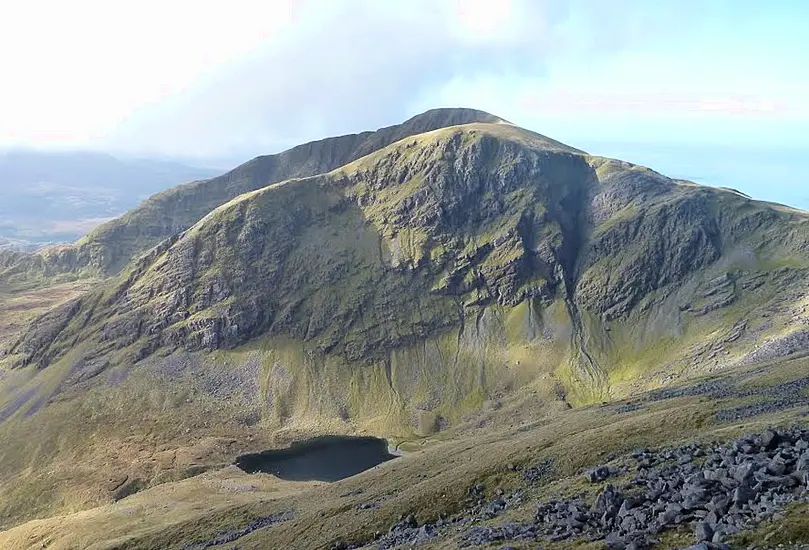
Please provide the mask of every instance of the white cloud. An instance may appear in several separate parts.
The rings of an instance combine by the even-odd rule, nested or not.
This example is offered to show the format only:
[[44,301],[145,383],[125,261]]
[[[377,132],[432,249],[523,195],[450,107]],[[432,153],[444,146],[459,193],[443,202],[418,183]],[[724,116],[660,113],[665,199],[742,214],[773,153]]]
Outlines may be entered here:
[[131,152],[215,156],[267,153],[319,137],[389,125],[430,107],[460,105],[484,109],[558,138],[570,140],[608,135],[659,138],[670,131],[721,139],[722,133],[772,132],[806,122],[807,67],[798,24],[784,32],[782,20],[757,17],[701,0],[488,0],[235,0],[213,4],[180,0],[117,2],[97,0],[4,2],[0,8],[0,69],[5,85],[0,87],[0,144],[93,146]]
[[200,3],[191,0],[122,2],[99,0],[29,0],[22,2],[2,2],[0,10],[0,64],[5,83],[0,89],[0,141],[38,144],[86,142],[109,132],[132,111],[186,90],[196,80],[230,60],[247,54],[279,33],[291,20],[292,12],[289,0],[251,1],[236,0],[210,4],[203,9]]
[[[109,142],[118,147],[150,147],[174,153],[191,152],[202,155],[235,154],[249,147],[253,152],[268,151],[315,138],[392,124],[414,113],[408,108],[421,93],[439,86],[455,74],[480,73],[495,75],[524,70],[536,75],[541,69],[541,57],[526,58],[525,50],[543,54],[554,41],[550,32],[529,33],[524,12],[535,9],[533,31],[552,28],[547,16],[558,17],[559,8],[547,9],[541,3],[513,0],[506,6],[497,3],[459,4],[459,0],[418,0],[398,4],[368,0],[307,2],[290,32],[254,50],[248,58],[235,61],[193,87],[130,117]],[[481,21],[491,18],[495,21],[482,34]],[[474,8],[474,14],[461,8]]]

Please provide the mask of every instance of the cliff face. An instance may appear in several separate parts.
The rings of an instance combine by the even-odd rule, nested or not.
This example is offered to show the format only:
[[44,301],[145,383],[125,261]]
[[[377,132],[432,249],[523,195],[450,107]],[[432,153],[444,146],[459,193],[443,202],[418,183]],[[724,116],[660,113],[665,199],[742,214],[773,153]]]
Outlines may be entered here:
[[[529,147],[492,135],[484,127],[440,131],[397,145],[329,174],[284,182],[240,197],[212,212],[193,228],[163,245],[114,283],[114,289],[88,296],[82,309],[90,313],[76,330],[121,347],[136,344],[135,360],[161,348],[193,350],[232,347],[260,335],[284,336],[311,342],[322,352],[338,352],[351,361],[384,356],[393,349],[462,323],[470,310],[492,305],[514,306],[526,300],[554,301],[573,269],[588,192],[595,174],[582,156],[562,150]],[[52,355],[33,334],[20,344],[30,362]],[[75,331],[69,329],[54,343],[67,342]]]

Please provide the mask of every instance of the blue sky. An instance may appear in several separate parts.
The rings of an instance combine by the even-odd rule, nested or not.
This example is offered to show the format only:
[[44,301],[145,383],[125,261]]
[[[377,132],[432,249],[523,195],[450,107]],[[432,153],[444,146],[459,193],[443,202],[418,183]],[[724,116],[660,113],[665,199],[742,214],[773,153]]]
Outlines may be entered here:
[[234,0],[211,7],[189,0],[127,2],[34,0],[4,3],[0,10],[0,67],[13,85],[0,87],[0,147],[19,146],[101,149],[118,153],[177,156],[231,162],[325,136],[361,131],[395,123],[435,106],[468,106],[490,111],[513,122],[593,152],[647,164],[667,174],[697,176],[773,200],[809,202],[801,188],[809,187],[801,161],[809,152],[809,2],[725,0],[408,0]]

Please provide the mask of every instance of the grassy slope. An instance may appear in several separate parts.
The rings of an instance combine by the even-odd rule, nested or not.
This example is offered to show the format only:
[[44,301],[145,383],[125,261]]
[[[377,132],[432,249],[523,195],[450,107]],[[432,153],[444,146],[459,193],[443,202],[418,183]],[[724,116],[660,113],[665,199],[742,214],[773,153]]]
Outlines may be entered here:
[[[246,524],[251,518],[295,508],[296,520],[258,531],[237,541],[239,548],[328,548],[336,540],[369,539],[375,531],[384,531],[402,514],[415,513],[420,521],[432,520],[440,513],[451,513],[473,484],[484,481],[490,493],[497,487],[509,488],[518,474],[507,470],[508,463],[530,466],[550,457],[556,461],[552,482],[536,488],[535,497],[546,498],[593,489],[582,485],[578,474],[581,470],[637,448],[672,444],[694,440],[723,440],[770,425],[787,425],[805,420],[805,406],[733,422],[718,422],[713,412],[739,403],[731,398],[715,401],[699,396],[635,401],[638,410],[622,413],[614,406],[593,406],[561,411],[532,396],[518,395],[505,400],[498,411],[485,413],[437,437],[423,439],[417,451],[347,480],[331,484],[295,485],[261,474],[245,475],[229,467],[176,483],[159,486],[110,505],[58,519],[31,522],[0,534],[0,543],[5,548],[33,548],[47,542],[51,548],[91,547],[96,548],[180,548],[192,542],[208,540],[216,533]],[[809,359],[793,359],[754,369],[738,368],[712,380],[729,380],[741,387],[768,387],[809,376]],[[779,532],[784,541],[807,535],[798,516]],[[498,521],[533,513],[530,496],[524,505]],[[763,526],[760,530],[744,536],[748,542],[759,541],[774,528]],[[356,510],[357,504],[377,500],[383,504],[374,512]],[[457,543],[451,539],[427,548],[455,548]],[[489,419],[488,427],[480,428],[482,417]],[[362,494],[350,494],[361,487]]]
[[7,288],[0,292],[0,345],[0,349],[5,349],[18,339],[32,321],[38,316],[50,309],[79,296],[92,288],[99,281],[85,280],[73,282],[59,283],[33,288]]

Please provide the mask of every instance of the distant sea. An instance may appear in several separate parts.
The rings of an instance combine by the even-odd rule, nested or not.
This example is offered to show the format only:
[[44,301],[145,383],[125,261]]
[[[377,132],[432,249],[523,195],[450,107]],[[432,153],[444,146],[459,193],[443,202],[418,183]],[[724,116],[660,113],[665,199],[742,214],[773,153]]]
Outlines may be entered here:
[[692,146],[683,144],[605,143],[590,143],[577,145],[593,154],[615,158],[646,166],[669,177],[688,180],[702,184],[736,189],[756,199],[780,203],[809,211],[809,148],[739,147],[698,144]]

